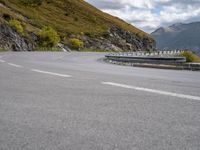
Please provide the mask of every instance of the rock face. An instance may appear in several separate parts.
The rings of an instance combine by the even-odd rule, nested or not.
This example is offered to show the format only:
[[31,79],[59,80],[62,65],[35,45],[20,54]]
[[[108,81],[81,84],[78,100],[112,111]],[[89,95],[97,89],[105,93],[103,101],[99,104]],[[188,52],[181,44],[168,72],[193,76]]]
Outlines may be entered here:
[[[151,51],[155,49],[155,42],[150,40],[146,38],[139,38],[136,34],[129,32],[117,27],[112,27],[108,32],[106,36],[107,37],[91,38],[84,36],[82,37],[83,43],[84,41],[85,48],[92,49],[108,50],[121,51],[136,51],[141,50],[145,51],[147,50]],[[35,35],[31,35],[31,43],[29,39],[29,41],[6,24],[1,24],[0,27],[0,44],[1,48],[2,48],[15,51],[30,51],[34,50],[34,49],[37,44],[37,39],[38,39]]]
[[5,24],[0,24],[0,44],[1,48],[2,48],[15,51],[30,51],[34,49],[35,45],[23,37],[13,29],[7,25]]
[[140,50],[145,51],[150,51],[154,50],[156,45],[155,42],[156,41],[151,41],[147,38],[142,38],[135,34],[128,31],[126,31],[118,27],[113,27],[108,31],[108,35],[105,37],[103,37],[95,39],[90,39],[86,37],[82,39],[84,41],[85,45],[86,48],[93,49],[113,50],[116,51],[136,51]]

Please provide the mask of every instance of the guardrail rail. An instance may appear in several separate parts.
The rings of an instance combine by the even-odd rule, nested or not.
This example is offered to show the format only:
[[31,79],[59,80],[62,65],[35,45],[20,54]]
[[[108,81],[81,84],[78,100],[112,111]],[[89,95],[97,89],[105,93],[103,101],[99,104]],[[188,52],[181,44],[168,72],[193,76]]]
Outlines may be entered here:
[[180,57],[180,54],[185,51],[183,51],[177,50],[179,51],[174,50],[176,51],[167,51],[147,52],[141,52],[143,51],[135,52],[126,52],[112,53],[105,55],[107,61],[114,64],[130,66],[143,67],[159,68],[164,69],[170,69],[187,70],[200,71],[200,63],[186,63],[186,58],[184,57]]
[[134,63],[145,63],[162,64],[173,64],[184,63],[186,62],[186,58],[185,57],[181,57],[178,55],[184,51],[159,51],[157,52],[133,52],[115,53],[111,53],[105,56],[107,59],[115,61],[127,62]]

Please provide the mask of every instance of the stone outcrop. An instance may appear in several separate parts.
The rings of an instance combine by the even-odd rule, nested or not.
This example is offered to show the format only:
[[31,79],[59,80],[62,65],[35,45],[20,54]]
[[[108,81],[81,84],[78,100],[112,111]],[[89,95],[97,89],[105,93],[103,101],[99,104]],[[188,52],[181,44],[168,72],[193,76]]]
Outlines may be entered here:
[[[92,38],[87,36],[82,36],[81,40],[84,42],[85,48],[92,49],[108,50],[119,51],[139,51],[137,50],[146,51],[151,51],[155,49],[155,42],[147,38],[142,38],[139,36],[135,34],[128,31],[126,31],[118,27],[112,27],[105,36],[100,37],[96,38]],[[29,39],[24,37],[6,24],[1,24],[0,27],[0,47],[6,49],[16,51],[30,51],[34,50],[34,49],[37,44],[38,37],[33,34],[29,35]]]
[[[5,24],[0,24],[0,47],[6,49],[16,51],[29,51],[33,50],[35,46],[34,42],[31,42],[26,39],[28,38],[25,38],[21,35],[18,33],[13,29],[7,25]],[[36,39],[37,38],[33,35],[31,36],[32,40]]]
[[108,31],[108,35],[105,39],[105,37],[97,38],[96,39],[85,37],[81,39],[85,42],[85,47],[91,49],[100,49],[107,50],[124,51],[136,51],[140,50],[145,51],[150,51],[154,50],[156,46],[155,41],[151,41],[147,38],[143,38],[135,34],[128,31],[126,31],[118,27],[113,27]]

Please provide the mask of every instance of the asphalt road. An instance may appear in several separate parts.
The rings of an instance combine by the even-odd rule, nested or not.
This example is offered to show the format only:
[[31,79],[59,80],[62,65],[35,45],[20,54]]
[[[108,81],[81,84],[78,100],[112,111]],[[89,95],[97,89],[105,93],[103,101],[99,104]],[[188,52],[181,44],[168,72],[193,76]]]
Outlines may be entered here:
[[102,53],[63,53],[35,52],[21,52],[19,53],[0,53],[0,150],[200,150],[200,72],[139,68],[120,66],[105,63],[100,59],[105,55]]

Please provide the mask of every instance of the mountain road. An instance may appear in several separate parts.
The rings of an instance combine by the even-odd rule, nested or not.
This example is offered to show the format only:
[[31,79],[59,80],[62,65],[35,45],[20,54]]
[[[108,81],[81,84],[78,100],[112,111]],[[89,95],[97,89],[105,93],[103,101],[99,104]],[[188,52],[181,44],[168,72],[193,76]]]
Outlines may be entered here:
[[0,150],[107,150],[186,150],[199,150],[200,144],[200,72],[157,69],[120,66],[106,63],[102,59],[106,53],[50,52],[6,52],[0,54]]

